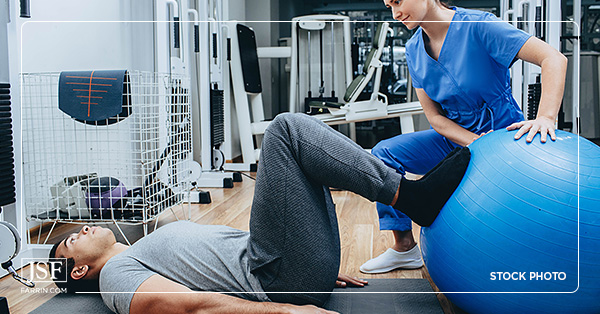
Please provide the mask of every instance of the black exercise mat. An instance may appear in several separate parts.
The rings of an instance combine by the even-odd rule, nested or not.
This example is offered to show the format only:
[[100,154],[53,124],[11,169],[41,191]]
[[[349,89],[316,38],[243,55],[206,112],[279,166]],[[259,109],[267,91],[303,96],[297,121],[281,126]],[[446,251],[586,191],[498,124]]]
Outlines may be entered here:
[[36,309],[30,312],[30,314],[69,314],[73,313],[100,314],[109,314],[114,313],[105,306],[99,294],[81,294],[73,295],[60,293],[49,300]]
[[[362,288],[338,288],[333,292],[353,292],[351,293],[333,293],[324,308],[346,314],[358,314],[367,313],[371,314],[384,313],[406,313],[415,314],[436,313],[443,314],[442,309],[428,281],[424,279],[369,279],[369,285]],[[75,295],[59,294],[29,313],[35,314],[70,313],[105,314],[113,313],[104,305],[99,294],[79,294]],[[397,293],[399,292],[430,292],[428,293]],[[371,293],[373,292],[385,292],[383,293]]]
[[[369,279],[369,284],[361,288],[355,288],[335,289],[334,292],[357,292],[353,293],[333,294],[325,305],[326,309],[333,310],[342,313],[401,313],[414,314],[437,313],[442,314],[443,311],[428,281],[424,279]],[[429,292],[427,293],[413,293],[415,292]]]

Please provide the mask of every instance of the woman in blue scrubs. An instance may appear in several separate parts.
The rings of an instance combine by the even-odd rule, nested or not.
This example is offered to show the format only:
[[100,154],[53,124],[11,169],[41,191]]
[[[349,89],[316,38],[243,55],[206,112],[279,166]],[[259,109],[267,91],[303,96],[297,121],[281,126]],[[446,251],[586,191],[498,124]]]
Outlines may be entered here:
[[[527,133],[526,141],[531,142],[536,134],[540,132],[540,141],[546,142],[548,135],[555,141],[555,123],[562,99],[567,65],[567,59],[559,52],[544,42],[519,30],[489,13],[448,6],[438,0],[384,0],[384,4],[392,10],[393,18],[401,22],[410,29],[418,28],[406,45],[406,55],[409,71],[419,100],[432,129],[397,136],[379,143],[373,148],[372,153],[402,174],[406,172],[424,174],[428,171],[456,147],[466,146],[485,134],[497,129],[519,130],[515,133],[515,140]],[[397,268],[417,268],[423,265],[419,250],[412,235],[412,221],[389,206],[377,204],[381,230],[394,230],[395,244],[384,253],[361,266],[360,271],[367,273],[378,273],[390,271]],[[513,97],[510,85],[509,68],[518,59],[533,63],[541,67],[542,93],[536,120],[525,121],[519,106]]]

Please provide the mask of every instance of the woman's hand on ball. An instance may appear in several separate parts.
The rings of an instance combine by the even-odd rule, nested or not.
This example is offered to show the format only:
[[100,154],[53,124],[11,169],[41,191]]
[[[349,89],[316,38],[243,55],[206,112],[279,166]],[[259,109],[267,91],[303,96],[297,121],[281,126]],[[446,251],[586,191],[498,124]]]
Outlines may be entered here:
[[520,139],[523,134],[529,132],[526,138],[527,142],[531,142],[537,133],[539,132],[541,136],[541,142],[545,143],[547,139],[547,135],[550,134],[550,136],[553,141],[556,140],[555,129],[555,122],[551,119],[547,117],[543,116],[538,116],[535,120],[531,120],[514,123],[507,127],[506,129],[510,131],[511,130],[519,129],[513,138],[516,140]]
[[[488,132],[484,132],[479,135],[477,135],[474,137],[472,139],[471,143],[487,134],[491,133],[494,130],[489,130]],[[469,144],[470,146],[470,143]]]

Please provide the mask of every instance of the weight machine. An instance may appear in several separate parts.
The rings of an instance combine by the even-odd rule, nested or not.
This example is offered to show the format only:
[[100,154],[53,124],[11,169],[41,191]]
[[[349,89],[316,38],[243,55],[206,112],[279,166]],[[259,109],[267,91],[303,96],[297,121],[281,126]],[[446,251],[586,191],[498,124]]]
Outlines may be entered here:
[[[509,22],[516,27],[546,42],[551,46],[560,51],[561,45],[560,41],[563,37],[561,33],[562,24],[570,22],[561,21],[561,6],[546,0],[501,0],[500,5],[502,19]],[[511,68],[512,86],[513,95],[520,104],[526,119],[535,119],[541,94],[541,68],[535,65],[518,60]],[[573,0],[574,15],[573,36],[568,39],[573,39],[573,53],[574,57],[572,62],[573,72],[572,70],[573,92],[569,102],[573,104],[579,104],[580,42],[579,38],[580,30],[578,25],[581,20],[581,0]],[[571,116],[573,123],[571,127],[567,124],[567,128],[571,128],[573,133],[579,134],[579,105],[574,105],[569,112],[562,112],[566,108],[561,108],[558,119],[559,128],[564,125],[565,116]]]

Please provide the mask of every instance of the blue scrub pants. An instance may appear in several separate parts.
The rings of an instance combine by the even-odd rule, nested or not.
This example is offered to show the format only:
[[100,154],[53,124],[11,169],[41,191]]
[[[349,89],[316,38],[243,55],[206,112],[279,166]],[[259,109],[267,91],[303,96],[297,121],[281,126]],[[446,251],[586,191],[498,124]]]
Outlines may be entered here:
[[[432,129],[399,135],[395,137],[381,141],[371,150],[372,154],[379,158],[388,166],[394,169],[399,173],[403,175],[407,172],[422,175],[426,173],[442,160],[446,155],[459,145],[452,142]],[[412,220],[399,211],[388,205],[377,203],[377,208],[379,219],[380,230],[389,230],[406,231],[412,229]]]

